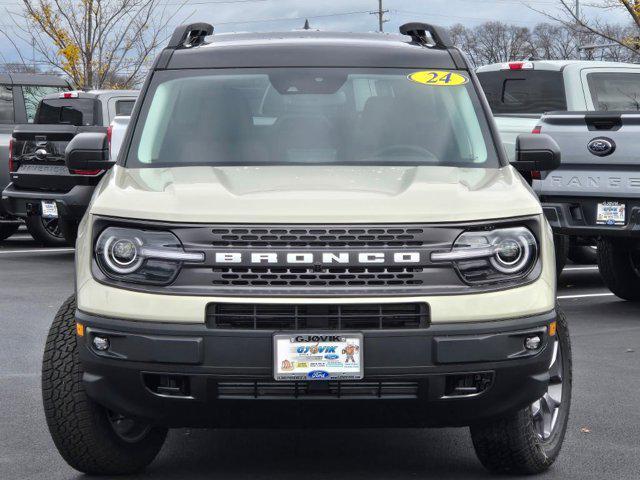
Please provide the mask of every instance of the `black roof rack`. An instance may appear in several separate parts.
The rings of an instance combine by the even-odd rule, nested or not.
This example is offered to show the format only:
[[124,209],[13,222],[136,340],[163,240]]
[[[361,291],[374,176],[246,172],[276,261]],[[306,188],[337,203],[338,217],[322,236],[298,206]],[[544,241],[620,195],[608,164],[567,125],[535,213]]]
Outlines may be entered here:
[[410,36],[414,42],[423,45],[429,45],[429,40],[426,33],[428,32],[436,47],[445,48],[450,48],[454,46],[447,31],[441,27],[429,24],[417,22],[412,22],[401,25],[399,28],[401,34]]
[[166,48],[171,49],[188,48],[200,45],[204,42],[205,37],[212,34],[214,30],[213,26],[207,23],[200,22],[182,25],[177,27],[171,37]]
[[[308,31],[303,34],[299,32],[261,33],[246,33],[230,34],[215,48],[191,48],[204,43],[202,39],[214,29],[207,24],[186,25],[176,29],[169,44],[158,56],[152,70],[203,68],[321,67],[329,66],[351,68],[371,67],[381,65],[390,68],[410,68],[423,67],[428,68],[470,70],[470,66],[460,51],[451,45],[445,30],[420,23],[413,23],[402,26],[401,31],[412,38],[397,35],[381,36],[376,33],[344,33]],[[336,49],[336,43],[344,38],[344,48]],[[369,51],[367,55],[362,54],[363,50]]]

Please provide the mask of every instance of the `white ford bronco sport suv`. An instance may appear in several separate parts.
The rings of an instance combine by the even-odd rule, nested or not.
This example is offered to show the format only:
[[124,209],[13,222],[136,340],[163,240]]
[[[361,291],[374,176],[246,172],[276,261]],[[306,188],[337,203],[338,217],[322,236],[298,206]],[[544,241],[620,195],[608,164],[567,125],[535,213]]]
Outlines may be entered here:
[[76,251],[76,294],[65,302],[52,324],[43,360],[43,393],[47,423],[56,446],[69,465],[90,475],[139,472],[156,457],[170,427],[344,426],[469,426],[479,460],[491,471],[533,473],[547,469],[558,455],[566,429],[571,395],[571,352],[566,320],[557,307],[552,234],[537,198],[517,171],[552,170],[560,161],[556,143],[545,135],[521,135],[513,167],[509,164],[475,74],[441,28],[419,23],[403,24],[398,35],[305,32],[211,36],[214,27],[201,23],[179,27],[156,61],[142,89],[115,165],[109,158],[106,134],[94,132],[77,134],[65,150],[69,169],[110,169],[99,184],[79,228]]

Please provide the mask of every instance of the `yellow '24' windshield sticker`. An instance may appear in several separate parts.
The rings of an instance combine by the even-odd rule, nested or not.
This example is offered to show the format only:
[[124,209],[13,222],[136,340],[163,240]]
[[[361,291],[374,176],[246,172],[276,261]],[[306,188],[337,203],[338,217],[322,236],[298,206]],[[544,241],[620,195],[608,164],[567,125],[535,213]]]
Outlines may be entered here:
[[469,80],[465,75],[450,71],[430,70],[426,71],[421,71],[410,74],[408,78],[414,82],[426,85],[445,86],[455,86],[467,84]]

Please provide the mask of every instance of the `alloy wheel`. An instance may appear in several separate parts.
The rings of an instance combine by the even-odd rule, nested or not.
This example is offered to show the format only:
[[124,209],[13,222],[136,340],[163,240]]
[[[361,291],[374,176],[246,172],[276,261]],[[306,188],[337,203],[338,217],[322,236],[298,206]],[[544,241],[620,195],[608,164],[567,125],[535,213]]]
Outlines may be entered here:
[[557,337],[553,345],[553,353],[549,369],[549,382],[547,390],[545,394],[531,405],[531,410],[533,418],[534,428],[541,441],[548,441],[553,435],[557,425],[562,405],[563,373],[562,351],[559,340]]
[[63,236],[60,227],[58,218],[45,218],[41,217],[41,219],[44,229],[51,235],[57,238],[62,238]]

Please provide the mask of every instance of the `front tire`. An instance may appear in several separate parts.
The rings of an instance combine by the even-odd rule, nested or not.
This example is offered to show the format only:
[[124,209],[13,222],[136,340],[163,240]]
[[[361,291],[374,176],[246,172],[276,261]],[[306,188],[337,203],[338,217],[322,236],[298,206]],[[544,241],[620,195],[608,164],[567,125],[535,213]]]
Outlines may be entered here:
[[571,401],[572,368],[571,355],[571,346],[566,319],[561,310],[557,306],[557,329],[556,340],[549,345],[554,351],[549,371],[550,380],[548,389],[545,395],[531,405],[519,411],[480,425],[472,426],[471,433],[473,444],[479,460],[489,471],[498,473],[534,474],[546,471],[555,461],[560,451],[566,431]]
[[66,240],[59,227],[59,218],[50,219],[46,219],[39,215],[27,216],[25,220],[26,225],[29,232],[36,241],[46,246],[59,247],[68,245]]
[[45,348],[42,370],[42,387],[45,416],[53,441],[61,455],[70,466],[81,472],[98,475],[115,475],[137,473],[153,461],[165,441],[167,429],[149,426],[110,411],[96,403],[86,395],[82,381],[83,371],[79,358],[75,326],[76,296],[72,296],[61,306],[50,329]]
[[606,286],[617,296],[625,300],[636,302],[640,300],[640,249],[632,241],[616,239],[599,239],[597,247],[597,251],[598,265],[601,276]]

